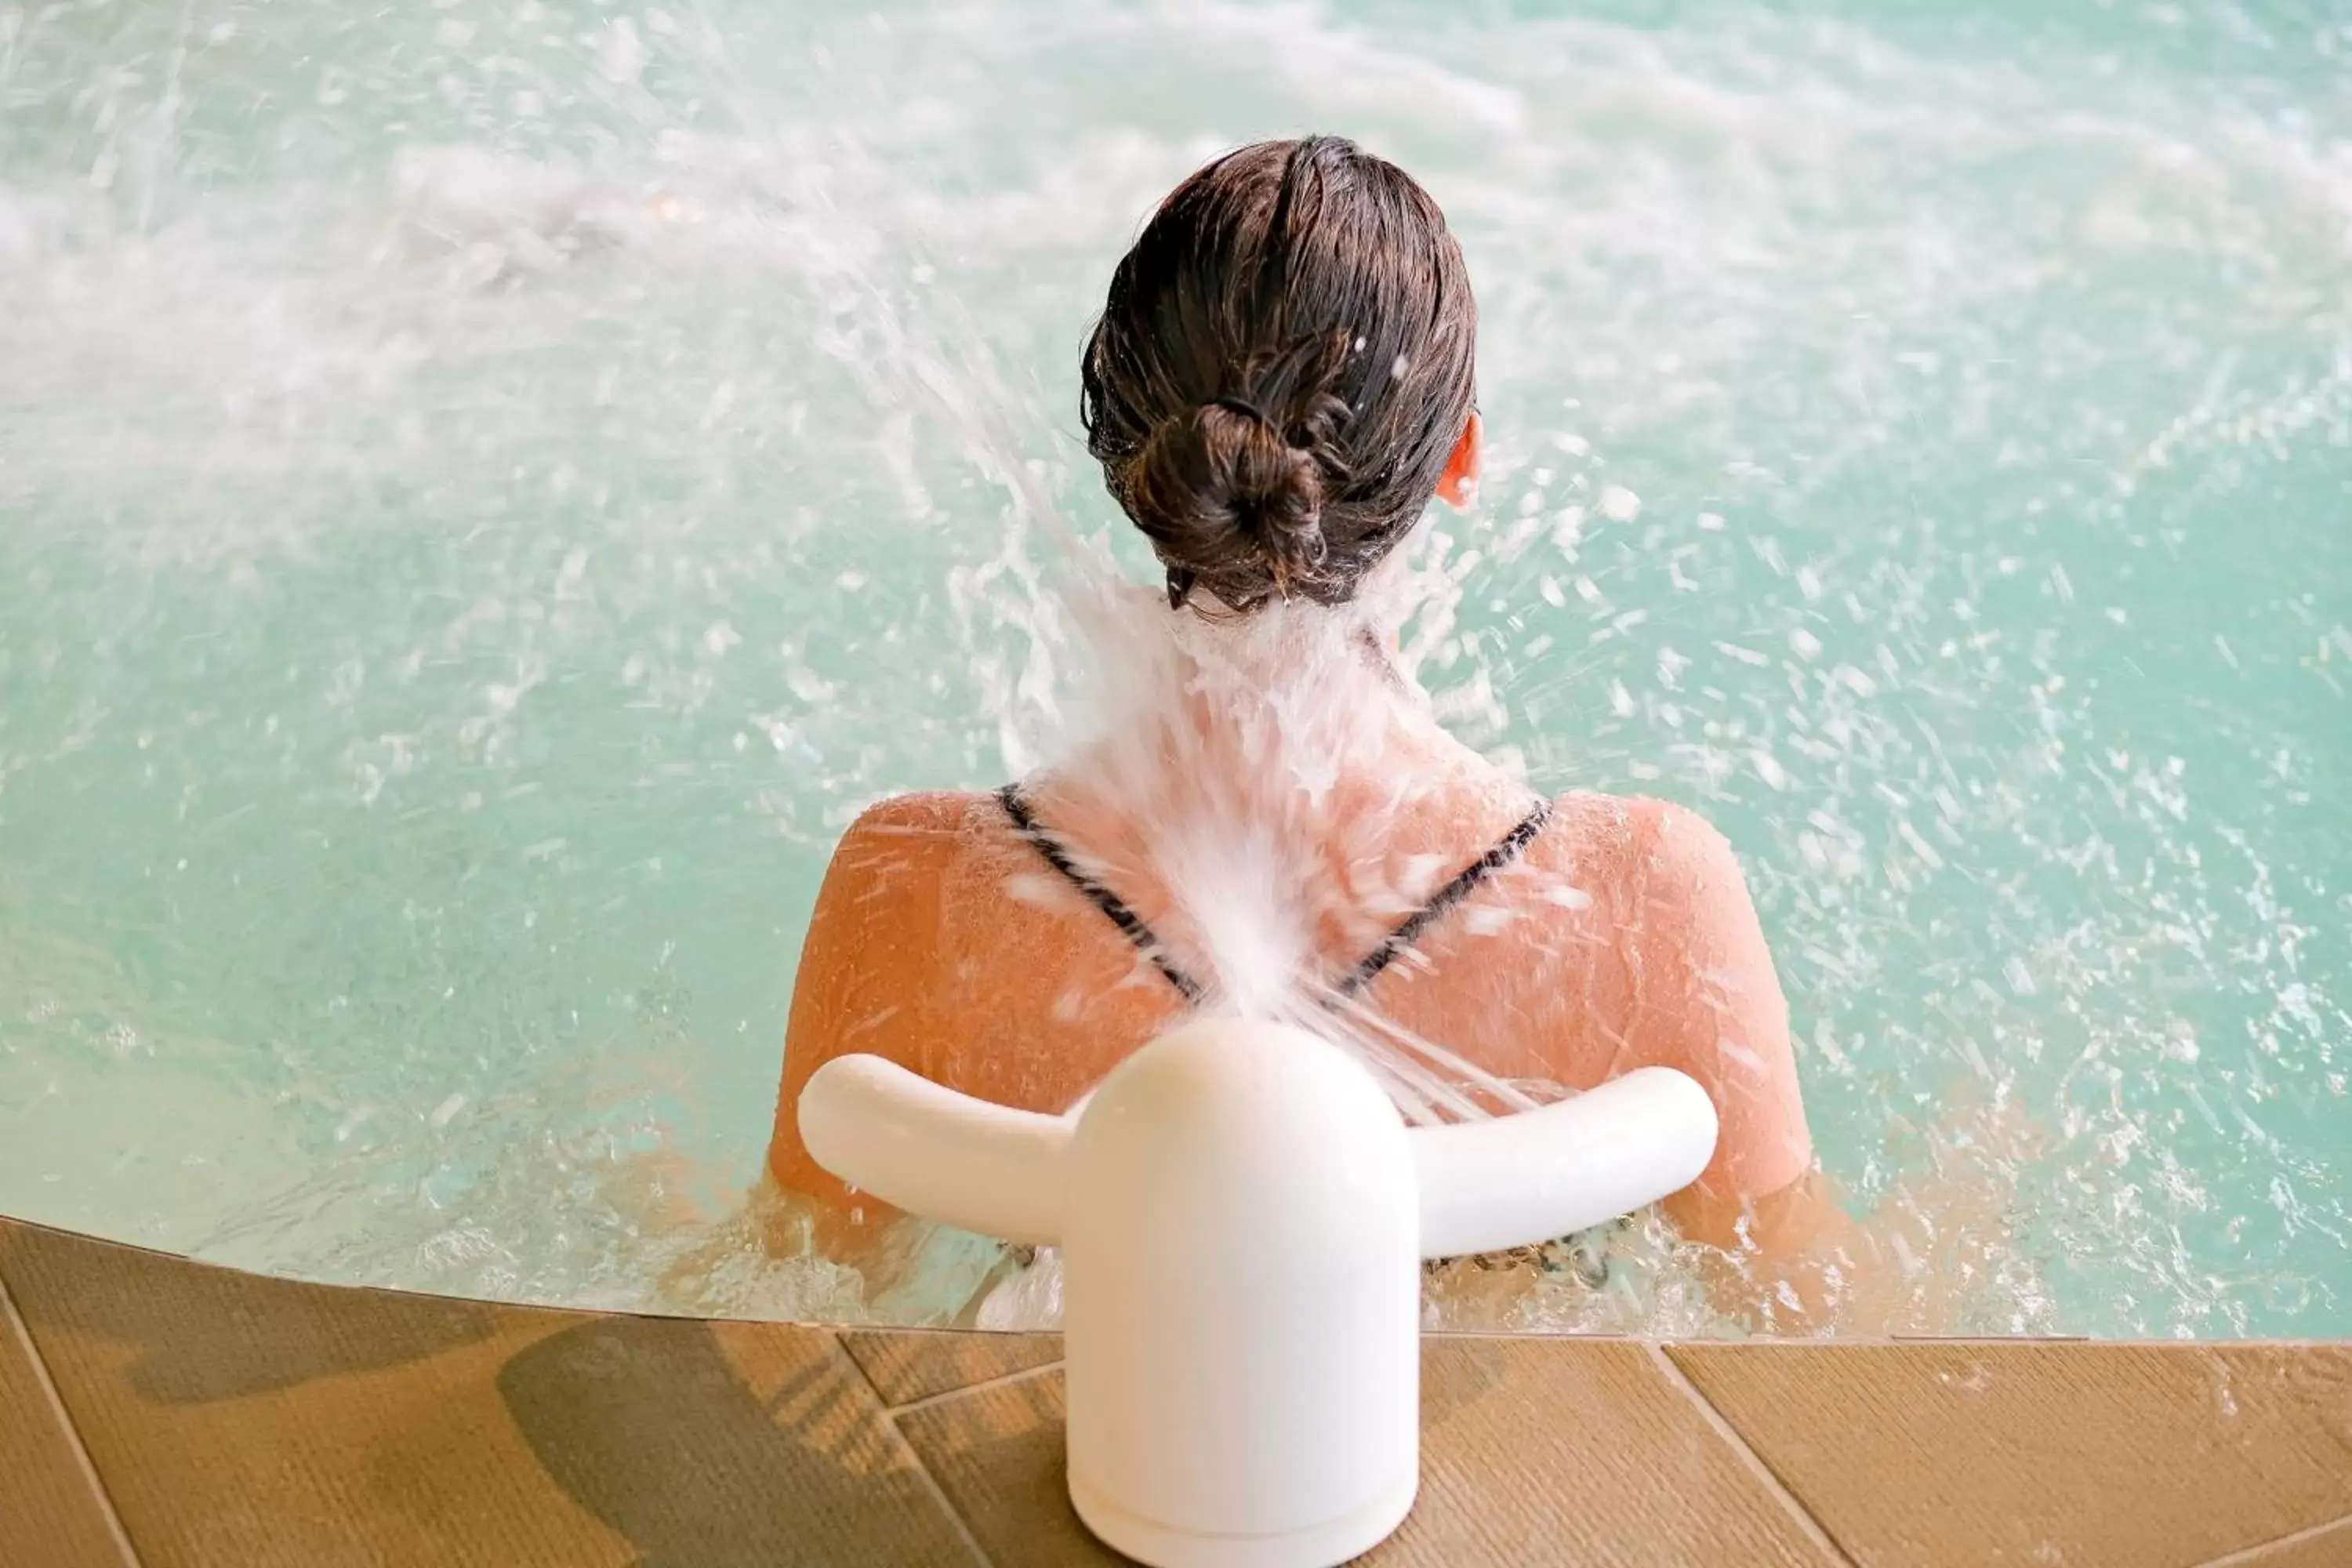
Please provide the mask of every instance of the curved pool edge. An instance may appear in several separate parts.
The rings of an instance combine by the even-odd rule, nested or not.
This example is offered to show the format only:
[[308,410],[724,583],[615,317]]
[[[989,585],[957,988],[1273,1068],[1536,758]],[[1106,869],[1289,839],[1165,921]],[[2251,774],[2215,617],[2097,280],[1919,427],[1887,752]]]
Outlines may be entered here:
[[[449,1563],[1058,1563],[1115,1561],[1084,1534],[1063,1493],[1058,1337],[663,1318],[519,1306],[277,1279],[0,1218],[0,1558],[48,1564]],[[2065,1561],[2308,1568],[2352,1561],[2352,1342],[2168,1343],[1971,1340],[1740,1343],[1433,1334],[1423,1341],[1423,1500],[1369,1564]]]

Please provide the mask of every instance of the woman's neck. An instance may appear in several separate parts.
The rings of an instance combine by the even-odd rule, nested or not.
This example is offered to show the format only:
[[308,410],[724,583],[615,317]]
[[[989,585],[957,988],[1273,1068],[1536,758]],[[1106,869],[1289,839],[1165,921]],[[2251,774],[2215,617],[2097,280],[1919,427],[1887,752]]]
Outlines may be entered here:
[[1398,666],[1392,631],[1352,607],[1276,605],[1240,618],[1161,611],[1150,637],[1128,634],[1097,669],[1099,723],[1095,740],[1051,771],[1049,789],[1101,823],[1116,817],[1146,838],[1172,825],[1185,832],[1215,822],[1235,832],[1270,834],[1287,844],[1328,846],[1396,819],[1412,803],[1502,783],[1502,772],[1443,730],[1421,688]]

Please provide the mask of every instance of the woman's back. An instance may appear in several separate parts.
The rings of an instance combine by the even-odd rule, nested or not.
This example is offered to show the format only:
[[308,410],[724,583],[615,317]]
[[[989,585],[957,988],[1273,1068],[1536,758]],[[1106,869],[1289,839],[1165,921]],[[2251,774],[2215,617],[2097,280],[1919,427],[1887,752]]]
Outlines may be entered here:
[[[1318,846],[1285,927],[1314,935],[1286,989],[1298,1006],[1328,1008],[1324,1026],[1381,1061],[1424,1063],[1431,1078],[1461,1090],[1486,1076],[1550,1092],[1586,1088],[1642,1064],[1676,1065],[1717,1087],[1725,1130],[1710,1178],[1740,1194],[1770,1193],[1795,1177],[1810,1158],[1777,982],[1727,846],[1695,816],[1655,802],[1570,795],[1537,818],[1528,796],[1466,781],[1386,820],[1385,848],[1369,855],[1354,833]],[[1028,830],[997,794],[923,794],[886,802],[861,817],[836,854],[801,959],[771,1170],[786,1190],[846,1201],[801,1147],[791,1112],[808,1077],[833,1055],[873,1051],[964,1092],[1029,1110],[1063,1110],[1129,1052],[1202,1005],[1227,1005],[1225,969],[1269,958],[1287,963],[1301,945],[1257,921],[1222,936],[1207,931],[1166,875],[1137,857],[1149,831],[1045,783],[1016,796]],[[1393,955],[1357,991],[1348,984],[1381,952]],[[1467,880],[1460,900],[1421,919],[1437,896]],[[1104,910],[1104,891],[1138,922],[1131,932]]]

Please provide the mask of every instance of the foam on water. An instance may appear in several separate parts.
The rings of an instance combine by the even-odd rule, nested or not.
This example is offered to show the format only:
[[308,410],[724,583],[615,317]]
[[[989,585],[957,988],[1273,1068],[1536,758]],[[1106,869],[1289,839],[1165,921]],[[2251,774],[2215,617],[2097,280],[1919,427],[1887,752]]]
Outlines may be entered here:
[[[1482,516],[1438,522],[1417,563],[1453,585],[1407,632],[1436,718],[1539,786],[1653,791],[1705,809],[1742,849],[1791,1000],[1816,1138],[1857,1211],[1918,1214],[1922,1272],[1967,1279],[1937,1326],[2198,1334],[2340,1332],[2352,1319],[2349,843],[2327,786],[2352,772],[2352,113],[2340,90],[2352,38],[2325,7],[2206,5],[1906,17],[1708,3],[1587,13],[1382,5],[637,10],[586,21],[538,6],[194,11],[117,4],[0,7],[0,1209],[315,1276],[575,1301],[644,1301],[666,1258],[757,1168],[800,927],[831,841],[861,804],[893,789],[992,784],[1051,754],[1083,717],[1055,511],[1089,538],[1113,515],[1072,436],[1076,353],[1111,263],[1151,201],[1220,145],[1311,127],[1353,132],[1424,178],[1462,232],[1483,307],[1482,399],[1495,447]],[[1618,1321],[1681,1322],[1673,1268]],[[818,1268],[783,1303],[851,1300]],[[1590,1321],[1559,1301],[1513,1321]]]

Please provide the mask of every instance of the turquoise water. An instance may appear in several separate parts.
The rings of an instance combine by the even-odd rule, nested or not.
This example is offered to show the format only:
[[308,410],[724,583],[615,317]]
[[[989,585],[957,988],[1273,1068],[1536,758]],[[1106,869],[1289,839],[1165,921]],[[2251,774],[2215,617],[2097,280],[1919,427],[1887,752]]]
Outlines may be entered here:
[[1980,1184],[1999,1213],[1969,1328],[2197,1336],[2352,1332],[2352,830],[2336,797],[2352,751],[2352,27],[2322,5],[1928,8],[1724,5],[829,7],[267,6],[0,4],[0,1211],[316,1277],[589,1303],[639,1300],[688,1205],[715,1215],[759,1163],[801,927],[833,837],[877,794],[1002,778],[1051,550],[1004,480],[1016,462],[1086,531],[1113,521],[1075,438],[1075,356],[1111,264],[1156,196],[1222,145],[1311,128],[1348,132],[1413,169],[1453,216],[1479,286],[1492,472],[1479,515],[1444,524],[1465,595],[1434,677],[1457,726],[1549,784],[1660,793],[1707,810],[1741,847],[1790,990],[1817,1138],[1852,1206]]

